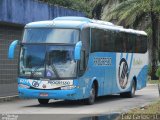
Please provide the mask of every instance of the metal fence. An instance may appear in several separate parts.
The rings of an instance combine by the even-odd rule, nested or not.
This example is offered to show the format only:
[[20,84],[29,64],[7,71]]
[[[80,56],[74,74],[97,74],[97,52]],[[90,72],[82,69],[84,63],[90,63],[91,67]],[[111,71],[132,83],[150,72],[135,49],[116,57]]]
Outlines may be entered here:
[[18,54],[18,48],[16,51],[16,56],[14,60],[8,60],[7,55],[8,51],[8,47],[12,40],[17,39],[21,39],[22,34],[22,30],[23,28],[16,27],[10,26],[11,27],[4,25],[0,25],[0,97],[4,96],[8,96],[12,95],[17,94],[17,80],[16,82],[17,74],[17,70],[18,64],[17,66],[18,60],[17,62]]

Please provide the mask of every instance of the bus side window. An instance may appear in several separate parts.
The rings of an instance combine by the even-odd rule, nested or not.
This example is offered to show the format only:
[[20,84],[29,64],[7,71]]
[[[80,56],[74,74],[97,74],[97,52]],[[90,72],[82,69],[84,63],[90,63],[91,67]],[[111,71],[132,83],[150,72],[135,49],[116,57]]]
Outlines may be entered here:
[[83,46],[82,50],[83,48],[85,51],[85,66],[87,66],[88,60],[90,49],[90,28],[84,28],[81,33],[81,38]]
[[124,52],[124,45],[123,40],[124,36],[123,38],[123,33],[121,32],[116,32],[115,35],[115,52]]
[[114,52],[115,50],[115,40],[113,36],[114,36],[114,32],[112,31],[110,31],[106,30],[104,34],[104,40],[102,44],[103,44],[103,46],[102,50],[105,52]]
[[81,52],[81,56],[79,70],[79,74],[80,76],[83,75],[84,71],[85,73],[86,65],[85,52],[83,49]]
[[147,52],[147,38],[144,36],[140,36],[140,41],[141,39],[140,43],[141,45],[140,52],[143,53]]
[[140,35],[136,37],[135,48],[135,52],[138,53],[146,53],[147,51],[147,37],[145,36]]
[[136,36],[136,43],[135,48],[135,52],[138,53],[140,52],[140,45],[141,47],[140,43],[141,45],[140,41],[139,36]]
[[127,37],[126,41],[127,45],[127,52],[129,53],[133,53],[135,48],[134,49],[135,45],[135,38],[134,40],[135,36],[134,38],[135,35],[127,33],[129,34],[126,35]]
[[136,49],[136,38],[137,40],[136,34],[135,36],[134,34],[130,36],[130,42],[131,40],[130,44],[132,44],[132,52],[134,53]]
[[91,40],[92,38],[91,47],[91,52],[98,52],[102,51],[102,44],[104,39],[103,32],[104,34],[103,30],[98,29],[96,28],[92,28],[91,31]]

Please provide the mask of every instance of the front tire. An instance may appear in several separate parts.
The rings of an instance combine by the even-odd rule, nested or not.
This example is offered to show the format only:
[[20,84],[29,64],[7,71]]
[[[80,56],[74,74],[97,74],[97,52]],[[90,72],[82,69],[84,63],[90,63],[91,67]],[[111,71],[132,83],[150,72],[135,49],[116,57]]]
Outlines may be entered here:
[[50,99],[38,99],[38,102],[43,105],[46,104],[48,104],[49,100]]
[[136,84],[134,80],[132,83],[131,90],[128,92],[120,93],[121,98],[122,97],[133,98],[135,95],[136,88]]
[[91,105],[94,104],[96,96],[96,92],[95,85],[93,84],[91,89],[90,92],[89,98],[86,99],[86,103],[87,105]]

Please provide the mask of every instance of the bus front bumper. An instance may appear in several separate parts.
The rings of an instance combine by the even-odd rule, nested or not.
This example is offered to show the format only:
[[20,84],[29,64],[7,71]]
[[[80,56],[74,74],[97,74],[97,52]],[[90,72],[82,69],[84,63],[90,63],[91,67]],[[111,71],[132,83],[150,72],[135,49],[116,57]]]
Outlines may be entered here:
[[19,97],[23,98],[27,98],[42,99],[59,99],[70,100],[74,100],[83,99],[81,90],[79,89],[63,90],[42,90],[30,89],[18,87]]

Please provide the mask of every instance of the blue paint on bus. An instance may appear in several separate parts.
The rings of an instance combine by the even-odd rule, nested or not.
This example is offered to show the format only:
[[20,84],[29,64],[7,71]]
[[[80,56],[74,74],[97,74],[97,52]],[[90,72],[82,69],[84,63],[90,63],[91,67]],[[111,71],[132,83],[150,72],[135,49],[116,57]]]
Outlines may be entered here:
[[[135,82],[135,86],[137,90],[141,89],[146,86],[147,74],[148,54],[147,50],[136,52],[135,51],[129,52],[114,48],[110,49],[111,44],[101,49],[106,43],[102,43],[100,47],[97,47],[102,36],[98,36],[97,40],[96,42],[93,33],[95,29],[100,30],[108,35],[108,31],[116,32],[117,33],[124,32],[128,34],[146,36],[146,32],[127,29],[114,25],[108,22],[97,21],[82,17],[60,17],[51,21],[47,21],[35,22],[27,24],[25,28],[25,32],[24,36],[25,38],[22,42],[20,57],[20,65],[18,83],[18,89],[20,97],[28,98],[47,99],[57,99],[74,100],[90,98],[93,87],[94,84],[96,97],[110,94],[131,92],[133,88],[133,82]],[[32,41],[32,38],[40,38],[38,39]],[[44,30],[44,32],[39,33],[39,30]],[[112,37],[106,37],[105,41],[106,40]],[[86,38],[87,42],[83,40]],[[56,38],[61,38],[57,40]],[[111,51],[106,51],[109,49]],[[97,44],[93,43],[97,42]]]

